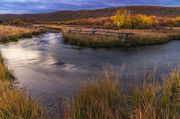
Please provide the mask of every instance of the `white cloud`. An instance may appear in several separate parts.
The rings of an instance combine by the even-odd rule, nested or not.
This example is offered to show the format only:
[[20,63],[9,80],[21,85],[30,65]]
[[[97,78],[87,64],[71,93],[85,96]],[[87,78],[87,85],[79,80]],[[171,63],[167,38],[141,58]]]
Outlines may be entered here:
[[0,14],[8,14],[13,12],[14,11],[6,10],[0,10]]

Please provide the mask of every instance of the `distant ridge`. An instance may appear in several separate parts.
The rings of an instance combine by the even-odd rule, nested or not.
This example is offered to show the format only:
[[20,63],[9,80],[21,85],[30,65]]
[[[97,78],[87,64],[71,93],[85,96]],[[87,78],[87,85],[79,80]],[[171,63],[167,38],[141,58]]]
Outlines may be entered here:
[[90,18],[105,17],[114,15],[118,9],[126,9],[130,11],[132,12],[130,13],[137,14],[152,15],[166,17],[175,17],[180,16],[180,7],[172,7],[154,6],[125,6],[123,7],[119,7],[100,9],[92,10],[88,10],[70,11],[61,11],[49,13],[35,14],[24,14],[20,15],[14,14],[1,14],[0,17],[0,21],[6,22],[15,19],[20,19],[24,21],[33,22],[53,22],[71,20],[85,18]]

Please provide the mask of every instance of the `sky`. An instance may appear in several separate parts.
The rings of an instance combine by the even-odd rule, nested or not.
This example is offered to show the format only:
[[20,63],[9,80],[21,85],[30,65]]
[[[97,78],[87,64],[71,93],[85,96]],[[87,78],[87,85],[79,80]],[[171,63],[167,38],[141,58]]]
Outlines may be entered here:
[[56,11],[69,10],[91,9],[103,8],[112,7],[122,6],[135,5],[147,5],[166,6],[179,6],[180,8],[180,0],[0,0],[0,14],[15,14],[34,13],[44,13]]

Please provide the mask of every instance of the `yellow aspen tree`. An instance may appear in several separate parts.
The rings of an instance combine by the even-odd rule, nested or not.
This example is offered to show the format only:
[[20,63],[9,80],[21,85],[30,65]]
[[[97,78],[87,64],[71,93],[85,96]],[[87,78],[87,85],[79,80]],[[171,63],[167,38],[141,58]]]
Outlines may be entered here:
[[125,23],[125,22],[127,19],[129,15],[129,12],[126,10],[118,10],[115,16],[112,17],[112,19],[114,23],[117,27],[122,28]]

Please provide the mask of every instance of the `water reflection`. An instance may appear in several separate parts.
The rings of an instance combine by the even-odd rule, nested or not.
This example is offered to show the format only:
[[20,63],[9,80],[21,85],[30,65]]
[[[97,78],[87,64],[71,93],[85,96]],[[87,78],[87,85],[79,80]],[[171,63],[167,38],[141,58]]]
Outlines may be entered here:
[[12,47],[14,46],[8,48],[4,48],[6,47],[1,48],[1,50],[3,57],[4,57],[9,60],[7,60],[9,64],[11,64],[12,67],[22,66],[31,64],[35,64],[35,63],[39,62],[39,58],[40,58],[39,52],[35,51],[27,50],[22,48],[16,47]]

